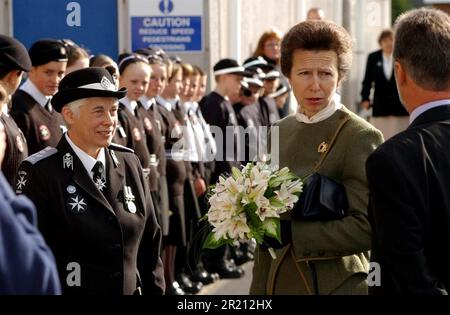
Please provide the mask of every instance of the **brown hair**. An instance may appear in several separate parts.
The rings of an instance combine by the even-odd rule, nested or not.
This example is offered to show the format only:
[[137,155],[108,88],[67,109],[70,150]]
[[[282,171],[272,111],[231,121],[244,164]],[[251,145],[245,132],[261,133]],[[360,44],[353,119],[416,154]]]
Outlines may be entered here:
[[69,67],[76,63],[79,60],[83,59],[87,59],[90,57],[89,56],[86,50],[76,45],[72,45],[74,46],[70,46],[68,50],[68,58],[67,67]]
[[394,60],[398,61],[407,71],[410,76],[417,84],[423,88],[436,91],[442,91],[447,90],[450,86],[450,16],[444,12],[436,9],[425,9],[423,8],[410,11],[400,16],[396,22],[396,28],[394,50]]
[[382,31],[378,38],[378,42],[381,46],[381,42],[386,39],[393,39],[394,37],[394,32],[390,29],[386,29]]
[[104,54],[94,55],[90,60],[90,67],[104,67],[107,65],[116,65],[116,62],[110,57]]
[[259,40],[256,48],[253,54],[253,57],[264,56],[264,44],[269,40],[273,38],[274,38],[281,41],[282,37],[282,32],[274,28],[272,29],[267,31],[262,34]]
[[323,51],[335,51],[338,57],[338,70],[339,80],[343,79],[351,66],[352,58],[352,41],[350,36],[346,30],[332,21],[305,21],[298,24],[291,28],[284,38],[281,45],[281,68],[283,73],[286,77],[290,77],[293,54],[296,50]]

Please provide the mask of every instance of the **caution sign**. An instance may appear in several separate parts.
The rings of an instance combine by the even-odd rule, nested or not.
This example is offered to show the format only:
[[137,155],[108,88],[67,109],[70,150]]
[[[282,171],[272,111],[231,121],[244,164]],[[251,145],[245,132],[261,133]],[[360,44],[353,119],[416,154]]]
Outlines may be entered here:
[[152,1],[144,0],[129,1],[131,20],[131,29],[132,49],[134,50],[145,47],[159,47],[170,52],[199,52],[203,51],[202,34],[203,0],[154,0]]

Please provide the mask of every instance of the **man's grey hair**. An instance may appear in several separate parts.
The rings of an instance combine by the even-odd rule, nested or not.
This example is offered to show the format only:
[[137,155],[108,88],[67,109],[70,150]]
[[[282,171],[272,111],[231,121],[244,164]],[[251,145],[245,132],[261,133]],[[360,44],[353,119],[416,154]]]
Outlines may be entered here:
[[410,11],[399,16],[395,24],[395,32],[394,59],[402,64],[415,83],[427,90],[440,91],[447,90],[450,86],[450,16],[444,12],[440,10],[428,8],[422,8]]

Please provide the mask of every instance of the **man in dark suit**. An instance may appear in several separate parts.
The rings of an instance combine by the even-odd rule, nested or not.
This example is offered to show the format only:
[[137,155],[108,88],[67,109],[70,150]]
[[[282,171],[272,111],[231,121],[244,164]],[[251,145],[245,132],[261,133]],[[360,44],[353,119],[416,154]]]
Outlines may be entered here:
[[[372,107],[372,116],[370,122],[383,133],[385,140],[406,129],[408,125],[408,114],[400,102],[393,71],[393,47],[394,35],[392,30],[384,30],[379,37],[378,43],[382,49],[372,53],[368,57],[365,75],[362,85],[361,98],[362,100],[361,107],[365,109]],[[370,101],[370,95],[373,87],[373,101],[371,105]]]
[[143,294],[162,294],[164,290],[163,268],[160,258],[161,232],[155,216],[147,180],[137,157],[132,150],[110,143],[117,125],[118,99],[125,95],[127,89],[117,90],[110,72],[103,68],[87,68],[70,73],[61,81],[58,92],[52,99],[54,110],[61,112],[69,131],[64,134],[56,148],[49,147],[27,158],[20,167],[18,174],[21,181],[16,186],[35,203],[38,211],[40,229],[55,255],[65,294]]
[[450,245],[450,153],[448,149],[450,145],[450,50],[441,47],[450,47],[450,17],[444,12],[432,9],[417,9],[402,15],[397,21],[394,54],[395,66],[395,75],[402,102],[410,114],[411,123],[407,130],[395,136],[382,145],[368,158],[366,166],[370,192],[369,215],[373,230],[372,262],[379,263],[373,267],[381,273],[381,282],[374,281],[379,287],[373,286],[372,293],[391,294],[448,294],[450,287],[449,251]]

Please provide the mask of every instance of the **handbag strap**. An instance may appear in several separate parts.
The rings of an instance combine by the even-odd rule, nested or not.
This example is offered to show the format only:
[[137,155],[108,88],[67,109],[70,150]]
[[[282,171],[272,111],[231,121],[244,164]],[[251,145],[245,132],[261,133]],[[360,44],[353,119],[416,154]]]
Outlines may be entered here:
[[323,163],[325,159],[332,147],[338,135],[346,123],[350,120],[351,116],[348,113],[344,112],[342,113],[346,114],[344,116],[340,118],[341,121],[332,138],[330,142],[326,151],[322,153],[322,155],[319,161],[314,168],[314,171],[317,172],[320,167]]

